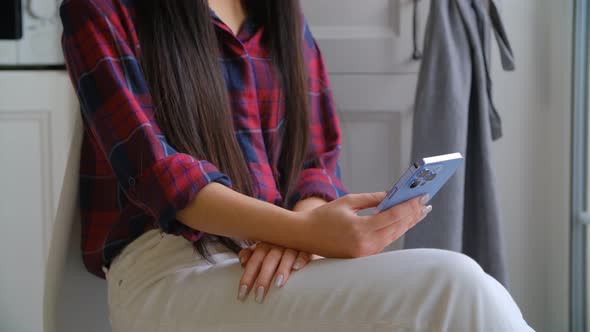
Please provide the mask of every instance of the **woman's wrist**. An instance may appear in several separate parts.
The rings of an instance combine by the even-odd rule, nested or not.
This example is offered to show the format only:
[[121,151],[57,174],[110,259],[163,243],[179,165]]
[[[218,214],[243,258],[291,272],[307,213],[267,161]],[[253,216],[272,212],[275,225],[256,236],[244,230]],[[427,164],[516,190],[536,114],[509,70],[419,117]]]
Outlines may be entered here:
[[306,211],[291,211],[287,210],[281,226],[280,224],[280,231],[283,243],[276,243],[279,245],[299,250],[306,251],[309,246],[309,241],[313,231],[308,212]]
[[[313,234],[313,226],[310,220],[310,214],[308,212],[327,203],[324,199],[316,197],[310,197],[300,201],[294,206],[292,210],[281,209],[281,215],[277,219],[272,221],[272,225],[268,227],[262,227],[258,229],[259,235],[257,235],[257,239],[264,241],[291,248],[305,251],[311,244],[310,240]],[[274,241],[266,240],[271,236],[278,239]]]
[[[283,223],[280,225],[281,236],[280,234],[281,241],[261,241],[264,242],[269,242],[284,247],[308,253],[310,254],[310,259],[313,260],[324,258],[323,256],[312,254],[314,246],[318,242],[314,237],[315,233],[313,224],[310,217],[309,210],[299,211],[286,211],[290,212],[282,218]],[[260,235],[257,239],[262,239],[265,235]],[[274,233],[275,239],[277,234]]]
[[[325,199],[317,197],[310,197],[296,203],[293,210],[296,215],[296,219],[297,225],[294,226],[298,229],[294,232],[300,240],[301,244],[297,245],[295,248],[305,251],[309,251],[309,249],[313,244],[311,239],[314,233],[313,227],[308,212],[328,203]],[[320,256],[312,255],[312,259],[323,258]]]

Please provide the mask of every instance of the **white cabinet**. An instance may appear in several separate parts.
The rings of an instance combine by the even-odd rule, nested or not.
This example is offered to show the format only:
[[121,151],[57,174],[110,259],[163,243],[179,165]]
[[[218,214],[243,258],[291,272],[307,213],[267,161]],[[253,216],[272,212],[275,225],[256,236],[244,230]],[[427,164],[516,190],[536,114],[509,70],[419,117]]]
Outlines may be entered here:
[[[343,133],[343,149],[340,162],[344,184],[351,192],[367,192],[387,190],[410,163],[413,103],[420,62],[412,59],[413,49],[413,13],[415,0],[301,0],[309,24],[326,60]],[[418,44],[422,45],[430,0],[417,0],[417,31]],[[400,248],[402,239],[393,244],[389,249]]]
[[0,71],[0,229],[0,314],[0,330],[26,332],[54,331],[46,327],[53,325],[55,306],[52,302],[60,279],[71,227],[75,217],[77,178],[81,137],[81,122],[67,73],[60,71],[42,72],[38,71],[20,72]]
[[[20,40],[0,40],[0,65],[60,65],[64,63],[60,43],[60,39],[62,28],[58,14],[58,7],[62,0],[22,0],[22,22],[24,34]],[[0,10],[7,10],[4,5]]]
[[[359,192],[386,190],[409,163],[412,115],[415,88],[420,62],[412,59],[413,50],[412,23],[414,0],[301,0],[310,27],[321,48],[329,69],[335,100],[341,121],[343,133],[343,149],[341,164],[344,182],[350,191]],[[421,45],[429,4],[428,0],[418,0],[418,23],[417,36]]]

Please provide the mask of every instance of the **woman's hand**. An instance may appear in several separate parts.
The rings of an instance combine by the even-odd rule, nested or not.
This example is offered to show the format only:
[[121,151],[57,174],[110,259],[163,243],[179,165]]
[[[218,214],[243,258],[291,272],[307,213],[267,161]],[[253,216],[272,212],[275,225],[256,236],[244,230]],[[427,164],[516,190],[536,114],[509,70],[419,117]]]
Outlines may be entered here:
[[277,287],[281,287],[285,284],[293,270],[300,270],[309,262],[311,258],[309,254],[302,252],[265,243],[258,243],[250,247],[242,250],[239,254],[240,263],[244,269],[239,288],[238,299],[244,301],[251,289],[255,290],[255,299],[258,303],[262,302],[270,287],[273,278]]
[[301,222],[305,224],[307,237],[305,243],[305,249],[322,256],[329,257],[340,257],[344,258],[368,256],[379,253],[388,245],[396,240],[425,217],[432,210],[432,206],[423,206],[428,200],[427,196],[418,197],[401,204],[381,213],[368,216],[360,216],[356,214],[361,210],[377,206],[385,197],[386,193],[351,194],[311,210],[300,212]]

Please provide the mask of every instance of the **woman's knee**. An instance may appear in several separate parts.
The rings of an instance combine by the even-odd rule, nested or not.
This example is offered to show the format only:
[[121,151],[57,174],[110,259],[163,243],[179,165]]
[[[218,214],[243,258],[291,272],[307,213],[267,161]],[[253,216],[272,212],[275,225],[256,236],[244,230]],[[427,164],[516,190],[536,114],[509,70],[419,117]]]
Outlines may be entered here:
[[429,249],[425,254],[429,256],[430,266],[428,267],[434,278],[439,280],[439,285],[451,289],[457,294],[461,294],[465,299],[470,298],[481,304],[489,302],[492,298],[497,300],[499,292],[506,292],[503,286],[484,271],[479,264],[470,257],[464,254],[450,251]]
[[506,289],[498,282],[484,271],[478,263],[464,254],[441,250],[427,250],[425,254],[431,263],[431,271],[438,282],[440,294],[446,294],[446,306],[450,315],[466,319],[470,316],[474,321],[474,325],[480,326],[495,327],[499,330],[505,329],[518,331],[523,330],[529,330],[518,307]]
[[462,284],[466,286],[476,286],[486,281],[488,277],[479,264],[470,257],[464,254],[450,251],[442,250],[430,249],[428,255],[432,255],[431,259],[434,263],[433,268],[437,275],[443,276],[451,280]]

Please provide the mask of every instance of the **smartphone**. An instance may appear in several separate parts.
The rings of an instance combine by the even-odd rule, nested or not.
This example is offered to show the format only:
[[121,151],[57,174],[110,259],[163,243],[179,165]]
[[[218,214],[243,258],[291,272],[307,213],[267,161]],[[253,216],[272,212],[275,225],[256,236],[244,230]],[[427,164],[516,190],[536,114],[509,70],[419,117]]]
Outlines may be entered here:
[[449,154],[424,158],[411,165],[409,168],[393,187],[388,191],[386,197],[377,207],[373,209],[372,213],[379,213],[389,209],[394,206],[416,197],[428,194],[431,200],[435,195],[451,177],[457,170],[462,163],[464,159],[460,153]]

